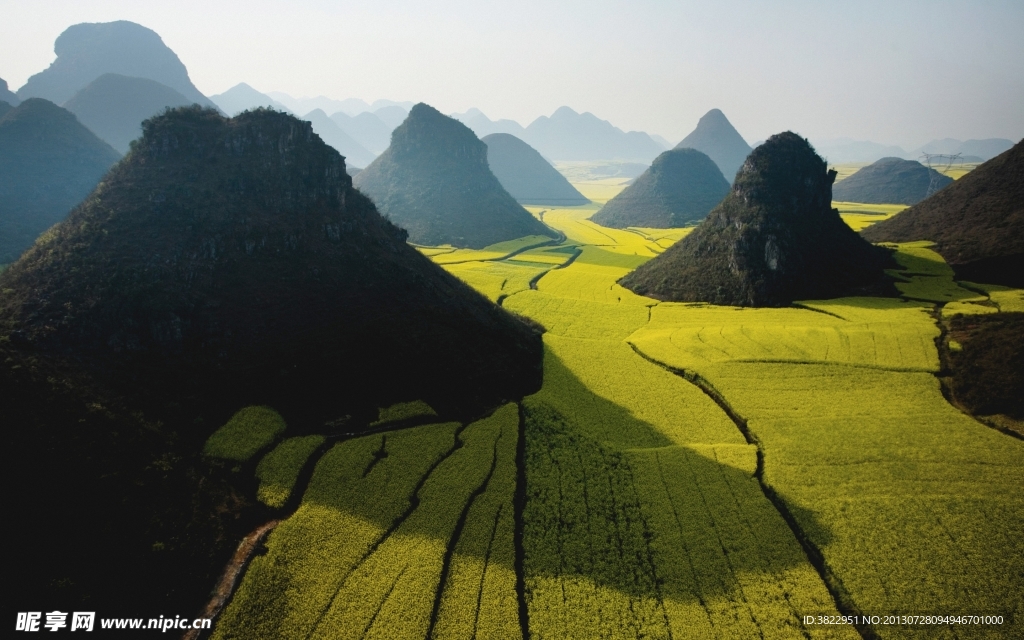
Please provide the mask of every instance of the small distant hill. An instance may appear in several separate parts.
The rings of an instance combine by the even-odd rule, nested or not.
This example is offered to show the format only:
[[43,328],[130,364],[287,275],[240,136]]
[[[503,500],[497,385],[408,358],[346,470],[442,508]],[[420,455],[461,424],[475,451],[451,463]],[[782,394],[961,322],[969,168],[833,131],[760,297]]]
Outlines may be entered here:
[[937,243],[936,249],[953,268],[958,279],[1020,287],[1024,287],[1024,143],[1017,143],[1013,148],[986,162],[939,192],[889,219],[868,227],[860,233],[871,242],[927,240]]
[[0,102],[5,102],[11,106],[16,106],[21,102],[17,95],[8,89],[7,81],[1,78],[0,79]]
[[624,228],[632,226],[661,228],[680,227],[700,221],[729,193],[729,185],[715,163],[706,155],[694,149],[683,148],[666,151],[657,157],[651,166],[628,187],[606,203],[591,219],[602,225],[615,228]]
[[573,206],[590,203],[590,200],[585,197],[561,174],[533,148],[515,136],[505,133],[496,133],[484,136],[482,140],[487,146],[487,158],[490,169],[501,184],[519,203],[558,206]]
[[414,106],[408,117],[393,133],[390,147],[354,178],[354,185],[371,198],[383,214],[408,231],[411,242],[427,245],[449,244],[460,247],[480,248],[495,243],[530,235],[555,235],[552,231],[531,215],[503,188],[488,166],[486,146],[463,124],[442,114],[432,107],[421,103]]
[[243,111],[262,107],[269,108],[284,112],[291,112],[286,106],[267,95],[256,90],[246,83],[240,83],[222,93],[209,97],[226,115],[233,116]]
[[154,80],[175,90],[191,102],[210,107],[216,106],[192,84],[185,67],[174,52],[165,45],[157,32],[127,20],[105,23],[84,23],[71,26],[56,39],[54,48],[57,58],[47,69],[30,77],[18,91],[19,98],[40,97],[62,105],[81,89],[100,76],[109,73]]
[[916,161],[893,157],[881,159],[862,169],[835,185],[832,190],[833,200],[839,201],[878,204],[916,204],[928,196],[929,192],[933,193],[953,183],[953,179],[923,165]]
[[734,180],[737,172],[752,149],[745,141],[719,109],[712,109],[701,117],[695,130],[676,145],[675,149],[693,148],[706,154],[717,164],[723,175],[730,182]]
[[357,142],[376,156],[383,152],[390,145],[390,136],[395,127],[387,124],[374,113],[366,111],[353,116],[349,115],[344,112],[339,111],[330,116],[337,126]]
[[141,136],[141,121],[160,113],[165,109],[191,104],[190,100],[171,88],[149,79],[128,77],[116,74],[104,74],[79,91],[62,106],[77,116],[80,122],[122,154],[128,153],[130,142]]
[[121,156],[78,121],[73,114],[44,99],[29,98],[0,117],[0,264],[13,262],[34,243],[41,233],[64,218],[70,210],[89,194],[108,170]]
[[317,109],[302,117],[302,119],[311,122],[315,133],[321,137],[326,143],[335,149],[345,157],[347,162],[355,166],[364,167],[371,163],[376,156],[343,131],[324,111]]
[[872,290],[885,285],[884,268],[893,262],[888,251],[865,242],[842,221],[837,210],[831,208],[831,189],[835,176],[806,140],[789,131],[771,137],[748,156],[727,196],[694,231],[660,255],[623,277],[619,283],[639,294],[674,301],[698,301],[737,306],[786,306],[795,300],[827,298]]
[[558,161],[625,160],[632,160],[646,163],[651,161],[665,149],[645,133],[636,131],[624,132],[620,129],[588,112],[578,113],[566,106],[558,108],[551,116],[541,116],[526,127],[522,139],[547,158]]

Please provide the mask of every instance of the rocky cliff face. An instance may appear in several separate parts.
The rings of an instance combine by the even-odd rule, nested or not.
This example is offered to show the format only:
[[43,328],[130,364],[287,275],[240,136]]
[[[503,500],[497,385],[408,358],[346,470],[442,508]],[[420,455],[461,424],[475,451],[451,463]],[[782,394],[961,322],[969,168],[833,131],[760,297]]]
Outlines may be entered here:
[[370,201],[352,187],[342,157],[313,134],[310,124],[273,111],[250,112],[229,120],[210,110],[183,108],[144,122],[144,135],[132,152],[69,218],[0,277],[7,294],[0,303],[0,328],[15,344],[76,360],[121,386],[155,395],[173,394],[298,405],[328,412],[389,397],[421,397],[441,407],[464,404],[467,410],[518,395],[539,383],[540,342],[531,331],[406,245],[406,232],[380,216]]
[[450,244],[454,246],[476,248],[529,235],[555,235],[552,231],[529,214],[501,185],[489,168],[486,147],[467,126],[422,103],[414,106],[405,122],[392,133],[391,146],[355,177],[355,186],[370,197],[381,211],[397,224],[408,230],[411,242],[427,245]]
[[775,135],[752,152],[740,170],[730,193],[695,231],[661,255],[624,277],[620,284],[638,293],[674,301],[704,301],[718,304],[744,306],[783,306],[795,300],[834,297],[881,284],[884,280],[883,268],[889,261],[887,250],[871,246],[854,233],[831,207],[831,187],[835,177],[806,140],[790,132]]

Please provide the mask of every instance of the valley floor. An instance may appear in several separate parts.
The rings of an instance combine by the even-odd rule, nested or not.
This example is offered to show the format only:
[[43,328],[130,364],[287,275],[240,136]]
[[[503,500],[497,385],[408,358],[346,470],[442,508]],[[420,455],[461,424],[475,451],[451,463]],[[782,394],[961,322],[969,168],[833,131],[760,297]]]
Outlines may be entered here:
[[[472,251],[423,250],[488,298],[545,326],[545,380],[541,391],[469,425],[443,422],[355,438],[325,447],[296,511],[272,532],[216,625],[214,638],[524,638],[1024,638],[1024,443],[954,409],[941,392],[936,313],[983,313],[1017,310],[1024,304],[1021,292],[961,288],[942,259],[922,242],[899,247],[901,298],[854,298],[803,302],[785,309],[746,309],[659,302],[620,288],[616,280],[680,239],[688,230],[607,229],[588,221],[598,206],[530,211],[565,236],[555,244],[540,238]],[[587,196],[603,202],[611,191],[603,185]],[[953,616],[998,616],[999,624]],[[893,616],[943,616],[918,621]],[[876,220],[890,211],[863,211]]]

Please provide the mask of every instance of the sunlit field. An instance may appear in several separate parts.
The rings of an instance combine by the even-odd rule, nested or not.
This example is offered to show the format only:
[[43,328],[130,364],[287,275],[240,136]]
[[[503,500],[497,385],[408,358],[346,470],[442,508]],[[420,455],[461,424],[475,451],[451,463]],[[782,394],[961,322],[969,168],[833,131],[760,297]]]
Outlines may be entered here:
[[[617,280],[681,239],[692,229],[607,229],[590,221],[598,203],[572,208],[528,207],[563,238],[532,237],[477,250],[419,247],[420,251],[500,305],[545,327],[544,383],[539,392],[470,424],[444,422],[422,401],[382,408],[376,434],[326,441],[320,436],[292,437],[270,414],[247,410],[263,421],[234,419],[208,443],[208,453],[233,459],[264,452],[256,471],[264,503],[297,507],[266,539],[267,554],[255,557],[213,634],[217,638],[493,638],[803,638],[897,638],[1020,637],[1023,596],[1016,590],[1024,569],[1024,444],[959,412],[941,394],[938,316],[1024,309],[1024,291],[954,280],[952,271],[926,241],[894,246],[899,267],[891,272],[901,297],[801,301],[788,308],[752,309],[661,302],[626,291]],[[1002,626],[907,625],[902,623],[816,624],[817,616],[940,614],[1003,615]],[[833,203],[855,230],[900,211],[903,206]],[[589,197],[612,197],[621,184],[576,184]]]

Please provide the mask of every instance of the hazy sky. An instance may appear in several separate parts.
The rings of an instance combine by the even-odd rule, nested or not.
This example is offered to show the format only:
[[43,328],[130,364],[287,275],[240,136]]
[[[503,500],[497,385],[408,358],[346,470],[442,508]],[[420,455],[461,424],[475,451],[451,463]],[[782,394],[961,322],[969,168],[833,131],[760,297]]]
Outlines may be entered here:
[[183,61],[198,89],[210,96],[243,81],[262,91],[282,91],[297,96],[425,101],[448,113],[479,107],[492,119],[511,118],[525,124],[564,105],[591,112],[625,130],[646,130],[677,142],[709,108],[721,108],[749,143],[788,128],[811,138],[849,137],[914,147],[935,138],[1009,138],[1017,142],[1024,134],[1024,8],[1022,0],[737,2],[729,1],[557,1],[490,2],[461,0],[271,1],[0,0],[0,75],[15,90],[54,59],[53,41],[67,27],[78,22],[134,21],[155,30]]

